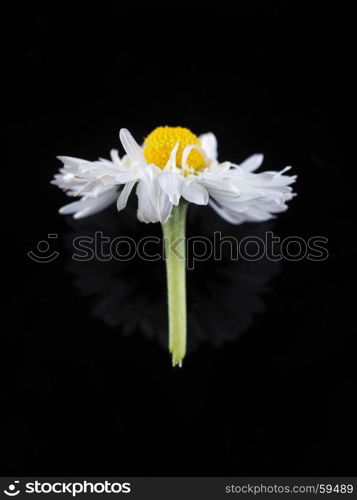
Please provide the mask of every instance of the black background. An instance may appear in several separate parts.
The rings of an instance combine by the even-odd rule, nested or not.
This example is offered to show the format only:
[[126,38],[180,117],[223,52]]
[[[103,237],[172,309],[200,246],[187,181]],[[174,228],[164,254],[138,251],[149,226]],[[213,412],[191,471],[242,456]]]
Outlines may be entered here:
[[[354,345],[352,258],[354,251],[353,205],[355,200],[352,178],[356,166],[353,97],[354,36],[352,14],[343,2],[333,7],[314,2],[314,9],[292,2],[238,2],[235,8],[185,7],[147,8],[132,4],[131,9],[111,8],[82,9],[52,7],[51,11],[19,9],[3,20],[8,32],[4,42],[2,105],[8,151],[2,170],[3,291],[2,366],[1,391],[3,424],[1,442],[1,475],[340,475],[357,474],[352,452],[355,448]],[[138,140],[159,124],[187,126],[197,133],[212,131],[218,136],[220,158],[238,162],[254,152],[264,152],[266,169],[293,165],[298,196],[273,227],[280,237],[295,235],[306,238],[317,235],[328,237],[329,259],[323,262],[284,262],[276,269],[249,267],[248,280],[254,289],[251,300],[234,280],[247,272],[225,262],[228,279],[219,282],[220,264],[207,261],[189,274],[189,311],[201,339],[194,344],[182,370],[173,370],[161,338],[166,319],[163,264],[145,265],[138,262],[76,268],[70,263],[68,245],[73,235],[100,227],[124,234],[160,234],[159,227],[135,223],[135,206],[118,216],[112,207],[105,214],[77,223],[56,213],[67,200],[64,194],[48,183],[60,165],[54,156],[62,154],[86,158],[108,157],[111,147],[119,147],[118,130],[127,126]],[[229,227],[208,208],[190,213],[188,230],[193,234],[209,234],[216,228],[228,234],[257,229]],[[61,256],[50,264],[37,264],[25,255],[51,232],[59,235],[54,244]],[[95,308],[114,281],[118,287],[118,320]]]

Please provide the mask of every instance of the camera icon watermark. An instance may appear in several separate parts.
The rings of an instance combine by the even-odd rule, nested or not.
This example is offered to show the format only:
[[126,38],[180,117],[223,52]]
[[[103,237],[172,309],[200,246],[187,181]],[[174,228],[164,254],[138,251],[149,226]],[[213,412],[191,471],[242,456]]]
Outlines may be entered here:
[[51,249],[51,245],[49,240],[56,240],[59,236],[55,233],[51,233],[47,235],[47,240],[41,240],[37,243],[35,251],[32,250],[27,253],[28,257],[34,261],[38,263],[48,263],[52,262],[58,258],[59,252]]
[[16,480],[14,482],[9,485],[8,486],[7,488],[3,490],[6,496],[14,497],[17,496],[20,492],[20,490],[18,486],[19,482],[20,481]]

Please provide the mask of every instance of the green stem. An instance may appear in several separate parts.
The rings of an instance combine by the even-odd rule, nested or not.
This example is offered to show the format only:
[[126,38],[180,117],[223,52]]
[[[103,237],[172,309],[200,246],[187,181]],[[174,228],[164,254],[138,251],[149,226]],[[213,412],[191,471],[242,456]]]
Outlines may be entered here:
[[186,256],[186,249],[185,228],[187,207],[187,203],[182,202],[177,206],[173,207],[171,215],[169,219],[163,226],[163,230],[165,246],[165,253],[167,277],[168,303],[169,329],[169,350],[172,355],[172,364],[181,366],[186,352]]

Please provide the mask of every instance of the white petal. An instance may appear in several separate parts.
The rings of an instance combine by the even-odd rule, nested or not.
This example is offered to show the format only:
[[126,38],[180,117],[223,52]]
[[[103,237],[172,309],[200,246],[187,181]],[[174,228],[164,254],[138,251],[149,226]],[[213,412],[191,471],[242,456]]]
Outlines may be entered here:
[[67,165],[73,167],[77,167],[82,164],[85,163],[90,163],[86,160],[83,160],[83,159],[66,156],[57,156],[57,160],[58,159],[65,165]]
[[194,145],[189,145],[184,148],[182,156],[182,168],[189,168],[189,166],[187,164],[187,160],[189,155],[193,149],[195,149],[201,153],[205,159],[208,164],[208,159],[206,153],[203,149],[204,148]]
[[262,163],[264,158],[264,154],[254,154],[242,162],[239,166],[242,169],[246,172],[252,172],[259,168]]
[[177,166],[176,165],[176,160],[177,150],[179,146],[179,142],[176,142],[176,143],[170,154],[169,160],[168,161],[165,167],[165,169],[174,170],[176,170]]
[[96,204],[94,202],[90,205],[74,214],[73,218],[77,219],[86,217],[102,211],[114,202],[117,195],[116,193],[114,196],[103,198],[104,199],[100,198],[95,199]]
[[273,215],[261,207],[250,206],[244,215],[246,221],[256,222],[260,222],[269,220],[275,217]]
[[117,188],[112,189],[108,190],[104,193],[96,198],[92,198],[84,199],[69,204],[63,207],[59,211],[59,213],[64,214],[70,214],[74,213],[74,218],[76,219],[88,216],[103,210],[107,207],[114,202],[117,196]]
[[114,164],[120,166],[121,166],[121,161],[118,152],[118,150],[114,149],[113,148],[110,152],[111,159]]
[[121,129],[119,134],[121,142],[126,152],[131,159],[136,162],[140,164],[146,164],[146,161],[142,152],[142,150],[133,137],[130,132],[126,129]]
[[159,184],[162,189],[168,196],[171,203],[175,205],[178,205],[180,199],[181,193],[182,178],[179,173],[164,171],[158,175],[157,179]]
[[242,215],[238,214],[235,213],[228,209],[225,209],[217,204],[211,199],[210,198],[209,204],[223,219],[230,223],[234,224],[238,224],[244,221],[244,217]]
[[63,215],[72,214],[76,212],[81,209],[85,208],[86,205],[84,201],[80,200],[65,205],[59,209],[59,213]]
[[118,211],[120,211],[124,208],[126,207],[128,199],[133,188],[136,182],[137,181],[133,181],[126,183],[121,191],[121,192],[117,201],[117,207]]
[[189,183],[184,183],[181,190],[183,197],[188,201],[194,203],[198,205],[207,205],[209,200],[209,196],[206,188],[197,182],[193,182]]
[[153,180],[150,175],[145,172],[142,180],[139,181],[137,185],[136,192],[138,199],[138,218],[143,222],[149,223],[150,222],[158,222],[159,218],[157,209],[158,199],[157,188],[155,191],[155,185]]
[[115,173],[112,177],[112,179],[115,179],[116,184],[125,184],[132,181],[137,180],[139,177],[138,172],[134,171],[127,170],[127,171]]
[[138,183],[136,191],[138,198],[138,219],[145,223],[154,222],[160,222],[164,223],[169,218],[173,204],[169,201],[169,197],[162,189],[158,182],[158,170],[159,172],[159,176],[162,171],[156,167],[152,166],[147,166],[142,172],[141,180]]
[[218,155],[217,152],[217,140],[215,136],[211,131],[210,133],[202,134],[199,138],[201,142],[202,148],[205,152],[208,158],[211,159],[216,159]]
[[172,210],[173,204],[171,203],[167,194],[162,192],[160,195],[159,207],[159,211],[160,221],[163,225],[169,219]]

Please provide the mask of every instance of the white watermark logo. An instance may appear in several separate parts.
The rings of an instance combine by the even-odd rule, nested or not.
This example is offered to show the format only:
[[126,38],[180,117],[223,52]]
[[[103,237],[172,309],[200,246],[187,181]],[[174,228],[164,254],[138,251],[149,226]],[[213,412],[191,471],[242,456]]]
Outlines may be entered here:
[[[26,494],[66,494],[75,497],[80,494],[124,494],[131,493],[131,483],[127,482],[112,482],[108,481],[98,482],[85,481],[77,482],[44,482],[36,480],[34,481],[25,483],[23,491]],[[3,492],[8,496],[13,497],[17,496],[20,492],[18,485],[20,481],[16,480],[7,487]]]
[[13,497],[17,496],[20,492],[20,490],[17,485],[20,483],[18,482],[20,481],[16,480],[8,486],[7,489],[4,490],[4,493],[8,496]]

